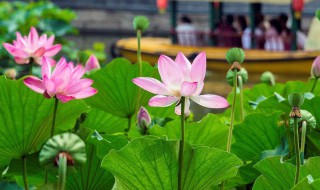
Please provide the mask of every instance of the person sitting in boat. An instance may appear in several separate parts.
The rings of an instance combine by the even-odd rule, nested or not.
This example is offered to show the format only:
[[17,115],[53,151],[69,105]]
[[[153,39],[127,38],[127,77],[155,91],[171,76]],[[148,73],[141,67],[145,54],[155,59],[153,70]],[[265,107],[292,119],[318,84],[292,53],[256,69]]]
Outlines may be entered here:
[[287,25],[288,21],[288,17],[286,13],[280,13],[280,16],[279,14],[278,19],[280,23],[282,30],[281,35],[284,41],[285,49],[286,50],[290,50],[291,46],[292,36],[291,30],[289,29]]
[[[262,49],[264,48],[265,38],[265,29],[266,31],[264,24],[264,16],[260,14],[258,14],[255,16],[255,20],[254,38],[254,44],[253,48],[258,49]],[[251,49],[251,42],[252,38],[251,27],[246,27],[242,34],[242,47],[245,49]]]
[[192,25],[192,21],[187,15],[183,15],[180,20],[180,22],[176,29],[178,39],[178,43],[181,45],[191,46],[195,46],[198,45],[197,42],[197,36],[195,27]]
[[274,51],[284,51],[285,49],[284,41],[282,35],[281,37],[282,29],[281,24],[278,19],[272,19],[268,22],[270,23],[270,27],[267,29],[265,37],[266,37],[266,41],[264,46],[265,48],[265,50]]
[[241,38],[238,33],[236,29],[233,26],[234,19],[233,15],[227,15],[225,20],[220,24],[219,23],[218,27],[216,31],[217,37],[217,46],[220,47],[241,47]]

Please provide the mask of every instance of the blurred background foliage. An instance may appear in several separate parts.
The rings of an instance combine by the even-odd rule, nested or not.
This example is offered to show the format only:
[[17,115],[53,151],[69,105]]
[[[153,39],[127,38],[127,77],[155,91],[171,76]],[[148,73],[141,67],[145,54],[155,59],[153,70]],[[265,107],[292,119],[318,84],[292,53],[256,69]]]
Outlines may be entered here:
[[[31,2],[30,3],[17,1],[13,2],[0,2],[0,42],[1,44],[5,42],[10,43],[16,39],[16,32],[18,31],[23,35],[28,35],[29,31],[32,26],[36,27],[39,34],[55,35],[55,40],[54,44],[62,44],[63,48],[61,52],[56,57],[56,61],[61,55],[72,61],[84,64],[91,54],[95,54],[100,62],[101,63],[106,61],[105,45],[102,43],[94,43],[92,49],[88,49],[81,51],[79,50],[77,45],[72,41],[67,39],[65,35],[78,35],[78,30],[71,24],[77,17],[76,13],[72,10],[68,9],[62,9],[52,3],[47,1]],[[1,45],[0,50],[0,75],[8,68],[15,68],[20,73],[24,68],[16,64],[11,56]]]

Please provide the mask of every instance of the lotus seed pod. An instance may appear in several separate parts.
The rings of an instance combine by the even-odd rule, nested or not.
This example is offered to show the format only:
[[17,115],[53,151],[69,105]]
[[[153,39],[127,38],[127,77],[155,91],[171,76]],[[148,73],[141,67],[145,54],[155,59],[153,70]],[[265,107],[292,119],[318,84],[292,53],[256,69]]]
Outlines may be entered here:
[[235,62],[237,62],[241,64],[244,61],[245,55],[244,51],[240,48],[232,48],[228,50],[226,54],[226,58],[228,63],[233,64]]
[[[240,76],[242,80],[242,83],[245,84],[248,80],[248,73],[246,69],[242,68],[241,67],[240,71],[237,72],[237,76]],[[227,73],[226,78],[227,81],[230,86],[233,86],[233,77],[234,71],[230,69],[229,69]]]
[[320,56],[317,56],[315,60],[313,62],[311,69],[311,75],[312,77],[316,77],[316,78],[320,77]]
[[316,128],[316,120],[314,116],[309,112],[305,110],[300,110],[302,117],[301,116],[301,121],[305,121],[307,122],[307,126],[312,128]]
[[86,153],[85,144],[82,139],[78,136],[72,133],[64,133],[62,134],[56,135],[51,138],[45,143],[40,152],[39,158],[40,164],[47,166],[52,167],[56,164],[56,160],[60,153],[65,153],[69,155],[68,160],[68,165],[73,165],[75,166],[83,164],[86,162]]
[[267,71],[263,73],[260,78],[260,81],[263,83],[269,84],[273,86],[275,83],[275,77],[271,72]]
[[137,32],[137,30],[141,30],[143,33],[149,26],[149,21],[147,17],[143,16],[136,16],[135,18],[134,16],[133,25],[134,28]]
[[294,93],[289,94],[288,98],[289,104],[293,107],[300,107],[303,103],[305,98],[304,98],[303,94],[298,92],[294,92]]

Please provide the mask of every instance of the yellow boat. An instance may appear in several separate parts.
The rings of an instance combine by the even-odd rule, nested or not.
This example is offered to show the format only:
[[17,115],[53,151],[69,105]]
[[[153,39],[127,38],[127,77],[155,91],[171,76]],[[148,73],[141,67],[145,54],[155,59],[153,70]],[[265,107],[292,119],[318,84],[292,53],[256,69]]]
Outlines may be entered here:
[[[243,66],[248,70],[250,77],[253,81],[257,81],[260,75],[265,71],[269,71],[273,73],[277,76],[277,81],[282,82],[289,80],[302,80],[306,81],[310,75],[310,70],[312,63],[316,56],[320,55],[320,51],[287,51],[277,52],[261,50],[245,50],[245,59]],[[179,51],[183,52],[186,56],[192,60],[196,54],[202,51],[205,51],[207,55],[207,69],[211,71],[215,74],[223,73],[224,76],[230,66],[226,61],[225,55],[228,48],[210,47],[206,46],[202,47],[188,46],[183,46],[171,43],[170,39],[164,38],[155,38],[147,37],[141,39],[141,45],[142,59],[152,64],[157,63],[159,56],[163,54],[174,58]],[[128,38],[119,40],[116,45],[121,55],[133,62],[137,61],[137,38]]]

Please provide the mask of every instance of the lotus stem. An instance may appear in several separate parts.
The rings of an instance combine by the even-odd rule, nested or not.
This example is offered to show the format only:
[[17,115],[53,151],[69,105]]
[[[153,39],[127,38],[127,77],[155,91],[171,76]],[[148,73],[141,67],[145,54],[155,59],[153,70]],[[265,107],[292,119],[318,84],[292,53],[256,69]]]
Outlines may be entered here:
[[313,93],[315,89],[317,82],[319,78],[320,77],[315,77],[315,78],[312,88],[310,92]]
[[[141,50],[141,35],[142,31],[138,29],[137,32],[137,46],[138,44],[137,53],[137,61],[139,65],[139,77],[142,77],[142,65]],[[136,110],[138,111],[140,106],[141,94],[141,90],[142,92],[141,88],[139,88],[138,95],[138,102]]]
[[178,190],[182,190],[182,181],[183,163],[184,152],[185,134],[185,115],[185,97],[181,97],[180,103],[181,105],[181,139],[179,145],[179,156],[178,160],[179,160],[178,178]]
[[294,119],[294,142],[295,146],[296,160],[296,171],[294,185],[295,185],[299,182],[300,168],[300,163],[301,165],[300,159],[299,142],[299,137],[298,124],[298,120],[299,118],[297,117],[292,118]]
[[139,65],[140,69],[140,78],[142,75],[142,65],[141,50],[141,30],[137,30],[137,41],[138,45],[137,54],[137,61]]
[[242,77],[239,75],[238,74],[237,78],[239,86],[240,92],[239,91],[240,101],[240,119],[242,122],[244,118],[244,114],[243,99],[243,84]]
[[29,187],[27,177],[27,160],[26,156],[24,156],[22,157],[23,171],[23,179],[25,190],[29,190]]
[[[235,67],[233,77],[233,97],[232,108],[231,112],[230,125],[228,135],[227,145],[226,150],[227,152],[231,152],[232,137],[234,124],[235,109],[237,90],[237,70]],[[220,186],[220,190],[224,190],[224,186],[226,181],[223,181]]]
[[53,114],[52,125],[51,130],[50,137],[52,137],[54,133],[55,124],[56,120],[56,117],[58,105],[58,100],[55,96],[54,100],[55,98],[54,107]]
[[66,153],[61,153],[59,154],[58,169],[59,167],[58,172],[58,177],[59,175],[58,181],[57,190],[64,190],[65,188],[66,179],[67,167],[67,158]]
[[29,75],[32,75],[33,73],[33,59],[31,59],[29,65]]
[[125,130],[125,131],[126,135],[125,133],[126,136],[129,132],[131,128],[131,116],[128,116],[127,120],[128,122],[128,126]]
[[304,153],[305,147],[306,135],[307,127],[307,123],[306,121],[302,121],[302,129],[301,140],[300,153],[301,161],[301,165],[305,164],[304,163]]

